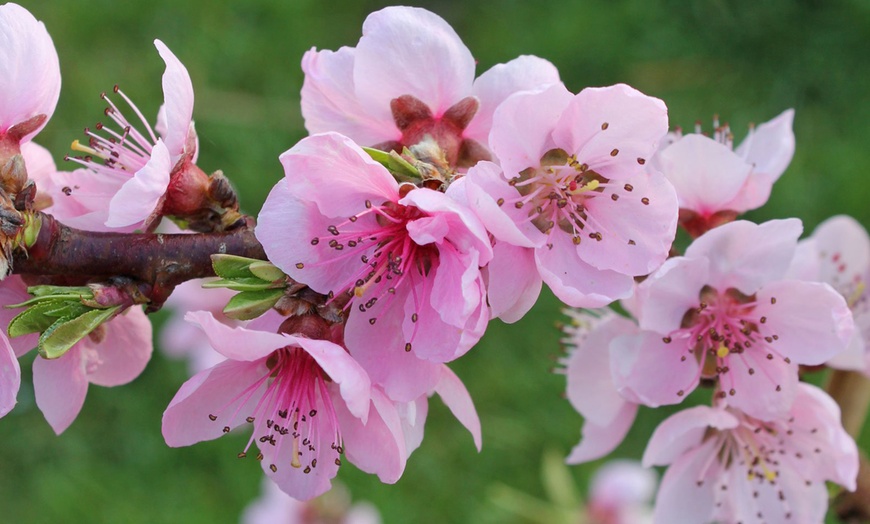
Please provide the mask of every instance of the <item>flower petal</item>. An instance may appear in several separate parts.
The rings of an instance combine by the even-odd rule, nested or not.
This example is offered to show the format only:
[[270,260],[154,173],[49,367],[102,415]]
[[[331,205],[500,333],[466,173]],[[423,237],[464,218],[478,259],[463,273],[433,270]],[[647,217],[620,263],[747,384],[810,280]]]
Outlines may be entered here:
[[130,179],[121,187],[109,203],[109,214],[104,225],[113,228],[123,227],[144,222],[156,209],[167,189],[170,179],[170,172],[173,166],[169,151],[160,138],[151,150],[151,156],[147,163]]
[[641,329],[654,331],[663,335],[668,335],[681,326],[681,322],[688,310],[699,307],[699,293],[709,280],[709,261],[705,258],[674,257],[664,262],[662,266],[637,287],[635,306]]
[[645,467],[671,464],[700,444],[708,428],[714,428],[719,430],[736,428],[739,424],[738,419],[727,411],[706,406],[697,406],[679,412],[669,417],[656,428],[646,448],[642,461]]
[[373,388],[371,399],[372,406],[368,423],[364,424],[357,418],[348,417],[346,412],[336,403],[337,412],[345,445],[345,450],[348,460],[364,472],[377,474],[381,482],[393,484],[400,478],[405,468],[407,453],[400,417],[395,405],[386,395],[377,388]]
[[540,294],[543,282],[536,265],[534,253],[532,249],[514,246],[504,242],[497,242],[493,248],[494,256],[485,269],[488,273],[487,298],[493,318],[498,318],[507,323],[512,323],[521,319],[534,305]]
[[669,467],[662,480],[656,499],[654,513],[654,522],[669,523],[709,523],[715,507],[714,488],[716,468],[708,468],[709,458],[715,451],[715,438],[682,456]]
[[149,361],[153,351],[152,330],[151,322],[140,307],[134,306],[125,313],[116,317],[105,325],[105,337],[98,345],[86,339],[81,342],[94,347],[99,357],[100,364],[87,374],[88,381],[97,385],[111,387],[128,383],[140,375]]
[[214,318],[210,311],[194,311],[186,313],[185,320],[198,326],[206,336],[214,349],[227,358],[236,361],[255,361],[266,357],[276,350],[291,345],[296,345],[296,338],[276,333],[249,329],[240,326],[230,327]]
[[8,338],[8,327],[11,320],[23,312],[23,309],[14,309],[2,307],[23,302],[33,298],[27,292],[27,287],[20,275],[10,275],[0,282],[0,329],[2,329],[2,337],[14,351],[15,356],[20,357],[36,347],[38,343],[39,333],[33,333],[12,338]]
[[760,125],[748,135],[735,152],[753,167],[752,173],[740,193],[738,200],[734,202],[732,208],[738,211],[743,211],[759,207],[767,201],[773,185],[789,165],[795,150],[795,140],[793,129],[794,109],[788,109],[773,119]]
[[61,434],[75,420],[83,405],[88,387],[88,381],[85,373],[84,350],[80,345],[70,350],[63,356],[57,359],[50,360],[42,358],[36,358],[33,364],[33,382],[35,398],[37,405],[56,434]]
[[170,154],[170,165],[174,167],[184,154],[189,134],[191,130],[194,95],[192,83],[188,71],[184,66],[162,41],[154,39],[154,44],[166,65],[165,71],[162,78],[162,84],[164,96],[163,114],[165,123],[165,132],[161,132],[163,141]]
[[3,332],[0,336],[0,417],[3,417],[13,409],[17,402],[17,394],[20,387],[20,368],[14,352],[5,334]]
[[636,416],[638,405],[633,403],[625,403],[613,418],[611,422],[604,426],[599,426],[588,420],[584,421],[580,442],[572,449],[565,461],[569,464],[579,464],[598,459],[612,452],[624,439],[632,425]]
[[462,381],[446,366],[442,366],[442,374],[435,390],[452,413],[471,434],[478,452],[482,447],[482,441],[480,421],[472,400]]

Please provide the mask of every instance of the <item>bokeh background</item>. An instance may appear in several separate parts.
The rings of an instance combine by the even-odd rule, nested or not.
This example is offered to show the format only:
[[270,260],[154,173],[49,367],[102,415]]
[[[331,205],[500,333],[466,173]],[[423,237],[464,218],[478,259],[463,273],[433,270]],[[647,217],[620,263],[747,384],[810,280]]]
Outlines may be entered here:
[[[623,82],[667,101],[672,126],[691,128],[698,119],[709,128],[714,112],[730,123],[739,142],[749,122],[763,122],[794,106],[797,153],[766,207],[749,215],[754,220],[791,216],[803,219],[807,233],[826,217],[843,212],[870,226],[870,52],[870,4],[862,0],[609,1],[599,0],[448,2],[419,2],[451,23],[478,60],[478,73],[523,53],[551,59],[571,90]],[[162,38],[190,70],[196,94],[195,118],[201,143],[200,166],[209,171],[221,168],[238,188],[244,209],[256,214],[270,188],[283,174],[276,157],[305,135],[299,108],[300,58],[309,47],[330,49],[356,45],[365,16],[387,3],[301,0],[258,2],[152,0],[148,2],[23,0],[23,4],[47,25],[59,52],[64,86],[56,113],[38,140],[51,149],[59,163],[82,128],[103,118],[99,93],[118,83],[147,115],[157,114],[163,65],[151,42]],[[55,436],[35,406],[29,384],[23,384],[17,409],[0,421],[0,521],[14,523],[48,522],[235,523],[243,507],[260,492],[261,471],[256,462],[235,459],[247,436],[233,435],[182,450],[165,447],[160,434],[161,413],[188,374],[184,363],[164,359],[158,351],[145,373],[131,385],[110,390],[92,386],[80,417],[60,438]],[[578,439],[581,420],[564,398],[565,377],[553,371],[561,352],[556,324],[563,320],[559,304],[547,293],[531,313],[515,326],[494,322],[478,347],[452,366],[471,390],[483,425],[484,450],[478,455],[469,436],[436,399],[432,404],[425,439],[398,484],[390,487],[346,464],[338,475],[357,499],[376,503],[387,523],[470,522],[527,522],[495,501],[499,486],[508,486],[537,498],[547,498],[541,479],[541,458],[548,450],[565,456]],[[663,413],[643,409],[633,431],[614,456],[640,458],[646,439]],[[584,490],[595,464],[570,469],[577,485]]]

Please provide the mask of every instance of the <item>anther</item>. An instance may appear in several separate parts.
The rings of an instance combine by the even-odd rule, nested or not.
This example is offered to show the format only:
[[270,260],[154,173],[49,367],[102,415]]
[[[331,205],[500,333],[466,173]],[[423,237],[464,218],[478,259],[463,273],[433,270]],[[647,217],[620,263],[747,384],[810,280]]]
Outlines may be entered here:
[[605,130],[608,129],[609,125],[608,121],[601,124],[601,130]]
[[273,473],[276,472],[277,472],[277,466],[274,464],[270,464],[270,469]]
[[650,201],[649,198],[645,197],[644,196],[641,200],[641,202],[645,205],[649,205]]
[[410,352],[412,349],[412,344],[410,343],[406,343],[404,347],[404,348],[406,352]]
[[209,414],[208,417],[211,421],[215,421],[217,418],[217,416],[212,414]]
[[619,151],[619,150],[615,148],[610,152],[610,156],[615,157],[618,155]]
[[302,269],[304,268],[304,264],[300,262],[295,265],[296,268],[301,270]]
[[634,188],[633,187],[631,184],[625,184],[624,187],[625,191],[629,192],[633,191]]
[[222,431],[224,432],[222,433],[229,433],[230,431],[230,427],[225,425]]
[[641,157],[637,158],[637,163],[640,165],[644,165],[646,161],[644,158],[639,158]]

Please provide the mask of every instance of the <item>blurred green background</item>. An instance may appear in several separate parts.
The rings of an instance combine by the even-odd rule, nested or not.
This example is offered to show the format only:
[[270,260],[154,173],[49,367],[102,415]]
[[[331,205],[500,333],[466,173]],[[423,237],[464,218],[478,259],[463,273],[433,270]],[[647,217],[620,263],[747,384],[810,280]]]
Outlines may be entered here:
[[[571,90],[623,82],[667,101],[672,125],[690,128],[697,119],[709,126],[714,112],[730,123],[739,142],[748,123],[768,120],[790,106],[796,108],[797,154],[766,207],[749,215],[754,220],[791,216],[803,218],[807,232],[830,214],[848,213],[870,226],[870,102],[870,3],[863,1],[784,0],[723,2],[571,0],[529,2],[519,0],[457,3],[445,1],[420,2],[450,22],[478,60],[478,73],[521,54],[536,54],[554,62]],[[221,2],[156,0],[123,3],[112,0],[71,2],[23,1],[49,29],[60,55],[63,88],[57,112],[38,140],[60,161],[82,128],[103,118],[99,93],[118,83],[149,117],[158,110],[163,64],[150,42],[160,37],[189,68],[196,92],[195,118],[201,143],[200,166],[209,171],[222,168],[239,190],[244,209],[256,214],[270,187],[283,175],[276,157],[305,135],[299,109],[300,57],[310,47],[332,49],[357,43],[365,15],[387,4],[375,1],[350,3],[326,1]],[[148,522],[236,522],[241,509],[260,492],[261,471],[255,462],[235,459],[247,437],[238,434],[188,448],[168,449],[159,434],[162,411],[187,376],[185,364],[155,356],[145,373],[131,385],[112,389],[91,387],[83,413],[61,438],[55,436],[34,405],[31,386],[23,384],[18,409],[0,421],[0,522]],[[541,459],[547,449],[565,455],[578,439],[581,420],[563,397],[564,377],[552,372],[559,354],[560,305],[547,294],[530,315],[514,326],[493,322],[481,345],[452,366],[469,387],[483,423],[484,449],[478,456],[468,435],[437,400],[433,401],[425,439],[398,484],[390,487],[346,464],[338,475],[357,498],[374,502],[388,522],[525,522],[491,502],[494,485],[503,484],[542,498]],[[645,442],[662,413],[645,410],[616,456],[640,458]],[[583,488],[595,464],[571,469]],[[23,363],[23,376],[30,377],[30,365]]]

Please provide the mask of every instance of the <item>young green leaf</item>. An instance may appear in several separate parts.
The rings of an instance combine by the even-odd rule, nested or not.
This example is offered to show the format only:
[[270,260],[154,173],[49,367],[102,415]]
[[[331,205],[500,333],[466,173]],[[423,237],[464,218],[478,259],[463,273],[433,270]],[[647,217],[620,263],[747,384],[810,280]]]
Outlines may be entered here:
[[104,322],[114,317],[121,305],[106,309],[96,309],[88,311],[74,318],[62,317],[44,331],[40,338],[37,348],[41,356],[48,359],[53,359],[61,357],[75,344]]
[[248,291],[240,292],[229,300],[223,311],[229,317],[238,320],[250,320],[258,317],[268,311],[281,297],[284,293],[284,289],[267,289],[259,291]]

